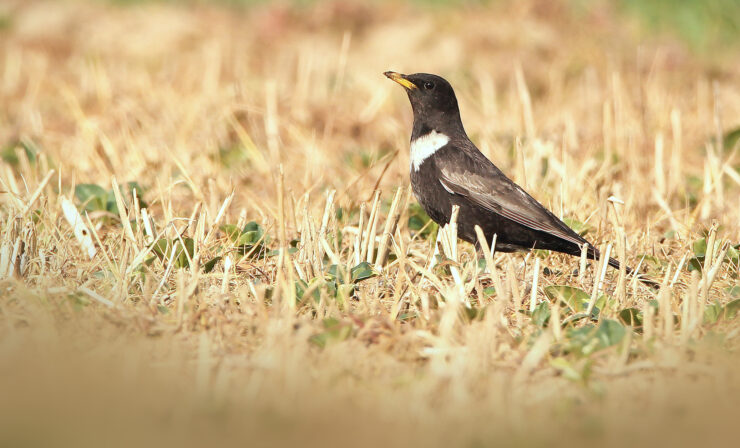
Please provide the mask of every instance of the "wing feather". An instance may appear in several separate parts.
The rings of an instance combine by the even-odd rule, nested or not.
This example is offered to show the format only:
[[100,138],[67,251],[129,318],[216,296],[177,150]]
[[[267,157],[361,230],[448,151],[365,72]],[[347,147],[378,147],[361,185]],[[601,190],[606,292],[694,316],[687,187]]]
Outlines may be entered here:
[[[587,241],[576,233],[521,188],[509,179],[488,160],[481,154],[480,160],[475,160],[473,164],[467,163],[463,164],[452,162],[439,166],[440,181],[447,190],[467,198],[479,206],[484,208],[531,229],[551,234],[578,245],[582,244]],[[461,166],[476,167],[472,169],[460,169]]]

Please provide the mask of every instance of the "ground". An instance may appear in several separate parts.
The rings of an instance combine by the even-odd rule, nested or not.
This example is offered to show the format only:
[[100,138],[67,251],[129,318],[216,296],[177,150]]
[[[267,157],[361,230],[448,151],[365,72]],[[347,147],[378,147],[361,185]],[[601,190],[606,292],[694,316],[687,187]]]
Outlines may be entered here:
[[[738,245],[740,238],[740,52],[682,39],[680,34],[647,32],[643,22],[609,2],[466,2],[462,4],[322,2],[232,4],[199,2],[11,1],[0,4],[0,289],[0,444],[9,446],[196,445],[203,444],[417,446],[732,444],[740,395]],[[411,110],[403,90],[382,75],[384,71],[440,73],[456,88],[467,132],[489,159],[593,243],[662,285],[656,290],[599,263],[542,251],[486,257],[466,243],[450,244],[440,265],[429,267],[437,227],[422,213],[409,189],[408,166]]]

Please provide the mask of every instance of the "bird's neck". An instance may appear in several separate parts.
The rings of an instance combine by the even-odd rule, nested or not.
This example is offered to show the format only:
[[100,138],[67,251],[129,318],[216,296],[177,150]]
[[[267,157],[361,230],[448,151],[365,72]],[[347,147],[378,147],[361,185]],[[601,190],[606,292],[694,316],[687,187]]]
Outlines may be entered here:
[[411,139],[413,141],[420,137],[427,135],[434,131],[440,134],[443,134],[451,138],[462,138],[466,137],[466,133],[462,124],[459,113],[454,114],[450,113],[438,113],[436,114],[424,114],[424,119],[421,119],[417,116],[414,117]]

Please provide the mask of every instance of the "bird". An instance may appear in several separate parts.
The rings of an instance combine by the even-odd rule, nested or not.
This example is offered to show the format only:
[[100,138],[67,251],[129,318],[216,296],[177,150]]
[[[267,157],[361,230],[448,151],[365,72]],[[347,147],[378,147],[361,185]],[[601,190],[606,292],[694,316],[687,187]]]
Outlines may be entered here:
[[[509,178],[484,155],[469,138],[463,126],[457,99],[451,84],[440,76],[426,73],[404,74],[388,71],[384,75],[404,87],[412,106],[413,118],[410,147],[410,178],[413,192],[419,203],[433,221],[442,226],[450,222],[453,206],[459,206],[457,225],[459,238],[479,246],[475,226],[480,226],[490,246],[496,234],[494,250],[500,252],[526,251],[533,249],[549,250],[579,257],[585,243],[588,259],[600,259],[600,251]],[[621,268],[618,260],[609,257],[608,264],[615,269]],[[630,267],[625,266],[627,273],[634,272]]]

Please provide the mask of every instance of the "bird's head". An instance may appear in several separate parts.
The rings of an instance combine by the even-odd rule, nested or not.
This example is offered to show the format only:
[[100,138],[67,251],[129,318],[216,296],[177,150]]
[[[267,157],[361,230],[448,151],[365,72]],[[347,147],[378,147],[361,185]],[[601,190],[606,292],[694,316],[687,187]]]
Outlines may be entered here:
[[388,71],[384,75],[404,87],[407,93],[412,106],[414,117],[414,127],[412,135],[422,135],[434,129],[440,132],[450,132],[454,130],[462,130],[462,126],[457,99],[452,86],[443,78],[434,74],[420,73],[406,75]]

